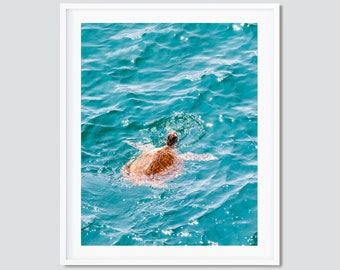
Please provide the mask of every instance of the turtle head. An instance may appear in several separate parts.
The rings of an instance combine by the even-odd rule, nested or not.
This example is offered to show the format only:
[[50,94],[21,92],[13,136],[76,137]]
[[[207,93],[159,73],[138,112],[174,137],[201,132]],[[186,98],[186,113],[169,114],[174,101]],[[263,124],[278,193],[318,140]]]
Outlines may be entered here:
[[168,134],[166,145],[167,143],[167,147],[168,146],[172,148],[175,148],[178,142],[178,136],[176,132],[172,132]]

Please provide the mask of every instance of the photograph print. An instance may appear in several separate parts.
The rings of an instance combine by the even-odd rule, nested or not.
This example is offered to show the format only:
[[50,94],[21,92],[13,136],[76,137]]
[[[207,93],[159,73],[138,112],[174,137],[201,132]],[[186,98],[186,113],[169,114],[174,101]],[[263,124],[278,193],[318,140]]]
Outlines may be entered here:
[[81,246],[258,246],[258,23],[245,22],[230,23],[81,23],[81,223]]

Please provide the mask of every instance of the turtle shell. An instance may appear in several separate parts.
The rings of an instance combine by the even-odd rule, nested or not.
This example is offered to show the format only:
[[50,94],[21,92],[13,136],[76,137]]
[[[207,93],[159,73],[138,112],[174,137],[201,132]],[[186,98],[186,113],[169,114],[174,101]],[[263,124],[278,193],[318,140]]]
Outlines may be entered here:
[[143,154],[135,160],[128,164],[123,167],[123,175],[130,180],[135,183],[140,184],[147,182],[154,181],[165,181],[170,180],[178,176],[183,168],[183,161],[171,147],[166,146],[161,148],[160,148],[147,152]]

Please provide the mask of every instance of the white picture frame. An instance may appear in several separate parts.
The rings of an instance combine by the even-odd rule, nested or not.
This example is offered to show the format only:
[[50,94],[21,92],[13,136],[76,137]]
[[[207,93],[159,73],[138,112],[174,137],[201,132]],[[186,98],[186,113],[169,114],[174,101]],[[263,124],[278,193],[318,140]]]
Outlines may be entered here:
[[[280,8],[278,4],[172,4],[130,3],[132,4],[61,4],[60,9],[60,261],[62,265],[280,265],[280,259]],[[82,22],[227,22],[240,23],[245,22],[258,23],[258,113],[259,117],[258,134],[259,139],[258,156],[258,227],[259,241],[257,246],[169,246],[165,247],[147,246],[81,246],[80,237],[80,99],[80,71],[81,67],[80,40],[80,27]]]

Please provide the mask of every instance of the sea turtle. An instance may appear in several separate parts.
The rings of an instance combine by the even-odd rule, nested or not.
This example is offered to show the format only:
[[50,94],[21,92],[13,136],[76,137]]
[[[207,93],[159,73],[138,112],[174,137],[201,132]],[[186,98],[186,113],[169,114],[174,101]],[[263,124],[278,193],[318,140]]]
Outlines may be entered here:
[[156,148],[149,144],[135,143],[128,141],[124,141],[128,144],[142,151],[142,154],[136,159],[127,163],[122,169],[123,176],[127,179],[138,185],[165,186],[163,182],[170,180],[179,176],[184,166],[184,160],[197,160],[204,161],[217,159],[216,157],[210,154],[194,154],[189,152],[184,154],[177,154],[176,148],[178,141],[178,134],[175,132],[170,132],[167,137],[166,145],[160,148]]

